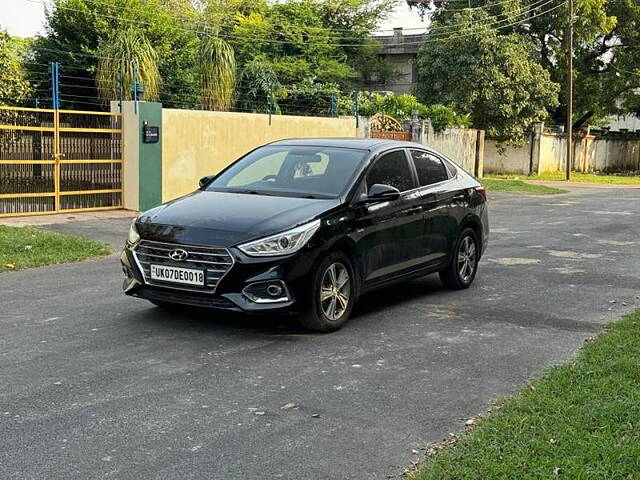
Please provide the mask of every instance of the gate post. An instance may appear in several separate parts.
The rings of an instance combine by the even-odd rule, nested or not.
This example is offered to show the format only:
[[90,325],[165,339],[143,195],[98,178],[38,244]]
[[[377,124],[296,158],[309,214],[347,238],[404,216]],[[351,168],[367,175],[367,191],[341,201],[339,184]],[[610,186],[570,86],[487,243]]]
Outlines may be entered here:
[[[123,208],[132,210],[143,211],[154,207],[162,203],[162,103],[137,101],[123,101],[122,106],[123,170]],[[112,111],[117,111],[119,104],[118,100],[111,103]]]

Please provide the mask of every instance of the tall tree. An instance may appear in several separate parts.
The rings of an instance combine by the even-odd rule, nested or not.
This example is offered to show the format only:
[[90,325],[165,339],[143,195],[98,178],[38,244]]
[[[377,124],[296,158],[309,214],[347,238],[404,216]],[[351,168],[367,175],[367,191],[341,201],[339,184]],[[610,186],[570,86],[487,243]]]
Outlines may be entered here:
[[[521,143],[530,124],[547,118],[547,109],[552,109],[557,105],[558,85],[552,82],[548,73],[536,62],[534,52],[519,35],[499,35],[488,23],[488,14],[481,11],[465,10],[445,20],[436,21],[432,29],[433,39],[421,47],[418,58],[420,78],[417,90],[418,98],[425,104],[442,104],[463,112],[470,112],[474,126],[486,130],[488,135],[503,142]],[[456,34],[449,34],[451,25],[456,25]]]
[[125,99],[133,98],[134,79],[144,87],[144,100],[157,100],[159,96],[159,89],[161,80],[158,68],[158,57],[156,52],[144,35],[130,27],[116,33],[113,37],[103,42],[98,51],[99,57],[96,75],[96,79],[99,95],[106,101],[119,98],[121,93]]
[[208,36],[202,39],[199,56],[199,62],[201,101],[203,108],[211,110],[229,110],[233,103],[236,71],[236,63],[233,49],[227,42],[220,38],[213,36]]

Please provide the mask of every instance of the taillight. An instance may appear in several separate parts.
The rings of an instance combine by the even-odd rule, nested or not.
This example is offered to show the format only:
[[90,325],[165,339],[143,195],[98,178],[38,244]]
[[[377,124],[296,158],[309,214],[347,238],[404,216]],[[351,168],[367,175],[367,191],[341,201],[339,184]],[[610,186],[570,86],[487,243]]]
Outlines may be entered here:
[[475,191],[484,197],[485,200],[487,200],[487,196],[485,188],[481,186],[477,186],[476,188],[475,186]]

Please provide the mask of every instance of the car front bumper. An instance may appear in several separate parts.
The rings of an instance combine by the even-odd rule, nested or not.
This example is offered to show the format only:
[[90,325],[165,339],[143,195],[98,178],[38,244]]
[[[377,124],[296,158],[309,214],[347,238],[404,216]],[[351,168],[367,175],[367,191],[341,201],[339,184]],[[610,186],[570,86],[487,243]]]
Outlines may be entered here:
[[[135,253],[137,246],[126,245],[121,255],[121,262],[124,275],[123,290],[126,295],[154,301],[248,313],[263,314],[278,314],[297,313],[307,310],[309,302],[309,285],[314,259],[308,254],[299,253],[282,257],[250,257],[235,248],[226,249],[233,258],[233,264],[216,285],[215,289],[207,291],[195,291],[178,284],[151,282],[145,277],[139,258]],[[274,300],[263,294],[264,298],[252,295],[256,286],[261,293],[268,285],[281,285],[285,293]]]

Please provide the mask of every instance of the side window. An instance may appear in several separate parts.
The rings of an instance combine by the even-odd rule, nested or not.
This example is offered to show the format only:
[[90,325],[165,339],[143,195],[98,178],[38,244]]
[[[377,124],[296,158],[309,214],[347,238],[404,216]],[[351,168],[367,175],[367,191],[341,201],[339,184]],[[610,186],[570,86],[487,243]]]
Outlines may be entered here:
[[411,154],[415,165],[420,185],[424,186],[440,182],[448,179],[448,174],[444,164],[440,159],[426,152],[418,150],[411,150]]
[[414,188],[413,177],[406,157],[404,151],[400,150],[386,154],[377,160],[368,172],[366,179],[368,188],[375,184],[384,184],[393,186],[402,192]]

